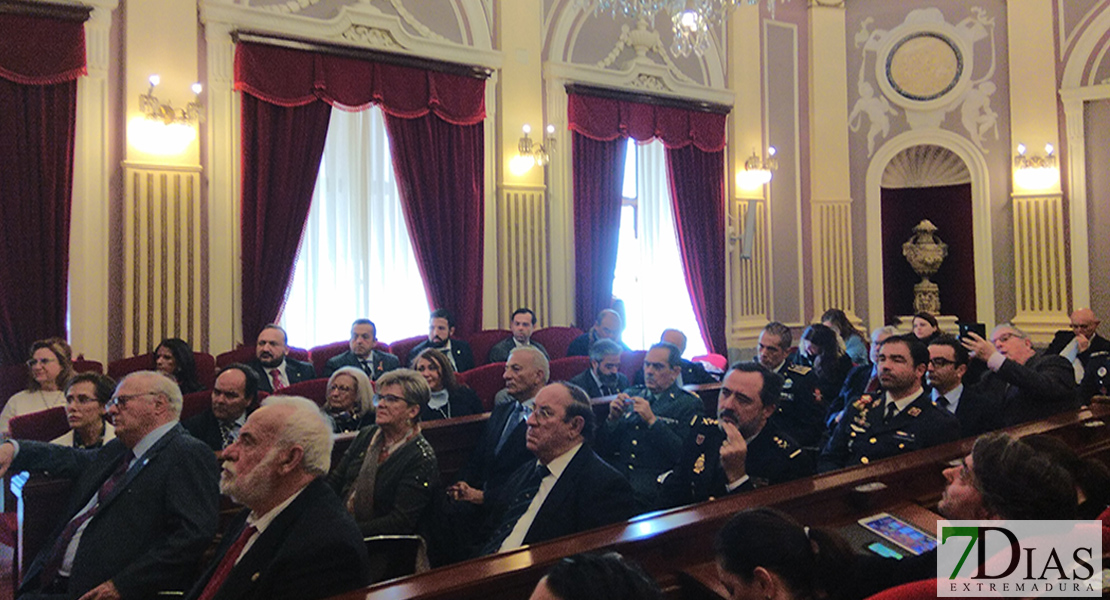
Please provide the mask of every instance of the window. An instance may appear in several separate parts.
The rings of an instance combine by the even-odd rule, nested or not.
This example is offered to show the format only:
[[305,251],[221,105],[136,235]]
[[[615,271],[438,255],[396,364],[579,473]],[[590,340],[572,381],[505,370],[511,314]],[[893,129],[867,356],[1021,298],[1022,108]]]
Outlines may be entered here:
[[347,339],[352,320],[363,316],[376,322],[378,340],[389,342],[426,333],[429,309],[425,290],[408,233],[396,185],[382,111],[377,106],[355,113],[333,109],[317,182],[288,297],[281,319],[294,345],[309,347]]
[[624,186],[617,263],[613,286],[613,294],[624,301],[627,322],[623,336],[624,342],[634,349],[645,349],[657,342],[664,328],[680,329],[688,338],[686,357],[706,354],[706,345],[701,336],[687,288],[676,234],[663,145],[657,140],[640,146],[629,138],[624,178]]

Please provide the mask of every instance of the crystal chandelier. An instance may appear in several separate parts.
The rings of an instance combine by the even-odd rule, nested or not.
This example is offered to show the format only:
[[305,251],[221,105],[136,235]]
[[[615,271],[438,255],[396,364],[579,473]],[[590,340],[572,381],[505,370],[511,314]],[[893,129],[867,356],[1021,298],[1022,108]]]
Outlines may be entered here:
[[[703,55],[710,45],[710,29],[723,24],[729,12],[745,0],[596,0],[596,4],[591,0],[578,0],[580,6],[587,10],[608,12],[615,18],[618,14],[628,18],[643,20],[652,24],[657,13],[665,12],[671,15],[674,38],[670,51],[676,56],[688,56],[692,52],[699,56]],[[763,0],[767,3],[771,18],[774,18],[776,3],[788,0]],[[747,5],[757,5],[761,0],[746,0]]]

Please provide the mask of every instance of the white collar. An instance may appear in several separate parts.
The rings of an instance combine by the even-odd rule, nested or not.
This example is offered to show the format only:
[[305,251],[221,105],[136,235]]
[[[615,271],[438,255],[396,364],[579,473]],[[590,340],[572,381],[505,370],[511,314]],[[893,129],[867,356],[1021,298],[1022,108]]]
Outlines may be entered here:
[[581,441],[570,449],[557,457],[551,460],[546,466],[550,472],[557,479],[560,477],[583,444]]

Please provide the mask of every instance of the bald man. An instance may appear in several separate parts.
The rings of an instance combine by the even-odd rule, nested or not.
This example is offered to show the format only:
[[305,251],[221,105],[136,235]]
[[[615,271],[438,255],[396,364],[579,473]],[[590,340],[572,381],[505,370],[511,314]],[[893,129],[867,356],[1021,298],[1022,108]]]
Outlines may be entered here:
[[1100,321],[1093,311],[1089,308],[1081,308],[1070,314],[1069,330],[1057,331],[1053,340],[1046,351],[1047,354],[1058,354],[1066,358],[1072,363],[1075,373],[1077,383],[1082,382],[1087,367],[1092,357],[1110,355],[1110,340],[1099,336],[1097,331]]

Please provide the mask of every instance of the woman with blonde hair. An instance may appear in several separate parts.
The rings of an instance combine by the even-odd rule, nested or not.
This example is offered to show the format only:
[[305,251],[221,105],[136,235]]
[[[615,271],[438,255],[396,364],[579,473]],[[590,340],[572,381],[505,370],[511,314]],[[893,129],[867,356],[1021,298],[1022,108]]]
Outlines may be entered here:
[[338,433],[357,431],[374,422],[373,387],[366,373],[358,367],[346,366],[334,372],[328,381],[324,411],[333,424],[333,432]]
[[13,417],[67,405],[63,390],[66,381],[74,375],[71,348],[65,340],[56,337],[37,341],[33,343],[30,351],[31,357],[27,362],[29,377],[27,388],[9,398],[0,414],[0,434],[9,435],[9,422]]

